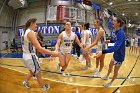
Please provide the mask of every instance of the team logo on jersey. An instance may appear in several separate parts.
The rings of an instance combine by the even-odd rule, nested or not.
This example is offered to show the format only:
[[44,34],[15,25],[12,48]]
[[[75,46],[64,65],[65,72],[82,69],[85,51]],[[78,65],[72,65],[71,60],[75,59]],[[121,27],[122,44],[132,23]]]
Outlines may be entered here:
[[64,42],[73,42],[73,40],[64,40]]

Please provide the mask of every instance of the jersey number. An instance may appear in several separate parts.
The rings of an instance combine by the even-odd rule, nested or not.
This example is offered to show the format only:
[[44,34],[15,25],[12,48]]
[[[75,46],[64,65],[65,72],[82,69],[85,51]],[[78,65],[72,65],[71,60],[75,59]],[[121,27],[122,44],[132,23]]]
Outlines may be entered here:
[[67,43],[64,45],[69,46],[70,46],[70,43]]

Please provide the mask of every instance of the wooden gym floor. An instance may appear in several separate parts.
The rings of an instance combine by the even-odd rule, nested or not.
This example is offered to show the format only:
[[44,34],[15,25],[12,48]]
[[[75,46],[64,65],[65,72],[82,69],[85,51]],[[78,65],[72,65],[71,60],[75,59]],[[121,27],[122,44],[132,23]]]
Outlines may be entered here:
[[[58,63],[58,58],[39,58],[42,62],[41,67],[42,71],[42,75],[46,84],[51,84],[51,88],[47,91],[45,91],[45,93],[113,93],[140,93],[140,74],[139,70],[140,66],[140,56],[137,54],[133,53],[129,53],[127,48],[126,55],[126,57],[120,69],[118,77],[110,88],[104,88],[103,85],[111,80],[113,73],[111,73],[110,78],[110,79],[106,81],[101,79],[102,78],[94,78],[92,77],[94,73],[92,71],[95,67],[95,59],[91,57],[92,63],[92,67],[88,70],[81,70],[82,67],[85,66],[85,63],[80,63],[79,60],[75,59],[72,55],[70,63],[67,69],[66,68],[66,73],[70,75],[69,76],[63,77],[56,68]],[[32,89],[28,90],[22,85],[22,82],[25,78],[25,74],[27,74],[28,70],[23,63],[23,60],[20,58],[5,58],[1,57],[0,60],[0,93],[44,93],[41,89],[36,80],[32,79],[30,81],[31,88]],[[111,59],[112,55],[113,54],[107,54],[105,58],[105,65],[103,70],[101,74],[101,76],[103,76],[107,73],[108,69],[108,65]]]

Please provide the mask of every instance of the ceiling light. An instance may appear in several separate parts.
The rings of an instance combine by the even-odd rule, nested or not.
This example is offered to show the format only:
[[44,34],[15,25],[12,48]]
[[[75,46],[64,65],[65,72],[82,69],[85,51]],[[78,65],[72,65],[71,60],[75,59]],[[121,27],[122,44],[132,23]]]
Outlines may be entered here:
[[114,2],[109,2],[109,5],[112,5],[113,3]]
[[126,14],[122,13],[123,16]]
[[127,0],[130,1],[132,0]]
[[139,0],[134,0],[137,1]]
[[136,16],[138,16],[138,13],[135,13]]

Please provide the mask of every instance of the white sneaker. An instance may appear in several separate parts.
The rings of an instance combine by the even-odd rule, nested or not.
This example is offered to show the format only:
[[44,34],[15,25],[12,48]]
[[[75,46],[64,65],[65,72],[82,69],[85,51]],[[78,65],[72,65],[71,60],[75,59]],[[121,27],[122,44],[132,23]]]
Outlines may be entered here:
[[105,86],[106,88],[111,86],[112,84],[112,82],[111,82],[104,84],[104,88]]
[[100,77],[104,80],[108,80],[110,78],[106,76],[103,77]]
[[44,85],[42,88],[43,91],[47,91],[50,87],[50,85]]
[[100,69],[96,68],[91,72],[95,72],[93,73],[98,72],[100,71],[98,70]]
[[66,77],[66,73],[62,72],[62,76]]
[[91,61],[89,64],[88,62],[88,67],[91,67],[92,66]]
[[29,83],[28,81],[23,81],[23,85],[28,89],[30,88]]
[[80,60],[81,63],[85,62],[85,59],[84,58]]
[[81,69],[83,70],[88,70],[88,67],[86,66]]
[[94,75],[92,76],[94,77],[101,77],[100,74],[100,72],[98,72]]

